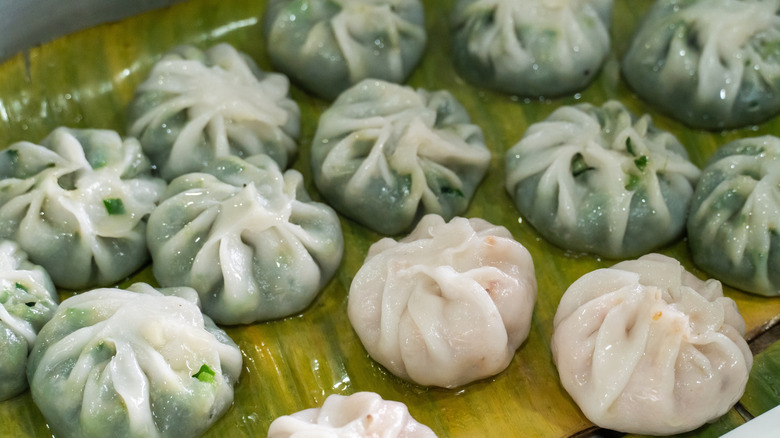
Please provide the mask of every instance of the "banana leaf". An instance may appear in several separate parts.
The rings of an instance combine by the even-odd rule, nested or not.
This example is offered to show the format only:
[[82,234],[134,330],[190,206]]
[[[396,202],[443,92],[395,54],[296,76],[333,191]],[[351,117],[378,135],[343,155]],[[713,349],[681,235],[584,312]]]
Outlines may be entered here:
[[[235,394],[234,406],[205,434],[209,437],[265,436],[269,423],[278,416],[321,405],[327,396],[372,390],[387,399],[405,402],[413,416],[443,437],[503,436],[568,437],[595,430],[560,384],[550,351],[553,317],[562,294],[573,281],[588,272],[616,263],[596,256],[570,253],[546,242],[518,214],[504,187],[504,152],[519,140],[529,125],[542,120],[561,105],[589,102],[598,105],[610,99],[619,99],[636,114],[650,113],[656,125],[675,134],[687,148],[694,163],[701,167],[718,146],[738,137],[780,133],[777,120],[738,130],[715,132],[693,130],[657,112],[633,94],[621,78],[618,64],[632,33],[652,0],[616,0],[611,31],[612,53],[593,84],[578,94],[556,99],[525,99],[475,88],[458,77],[451,64],[448,14],[455,0],[425,0],[429,44],[422,61],[407,83],[415,87],[450,90],[469,112],[473,122],[481,126],[493,155],[491,169],[464,216],[481,218],[507,227],[533,255],[539,288],[530,335],[517,352],[509,368],[494,377],[451,390],[422,387],[402,381],[387,372],[367,355],[351,326],[346,313],[347,291],[371,244],[381,236],[342,217],[346,248],[340,270],[309,308],[297,315],[277,321],[225,328],[243,351],[245,368]],[[181,43],[206,48],[218,42],[228,42],[253,57],[263,69],[271,70],[261,29],[265,0],[190,0],[169,7],[75,33],[18,54],[0,65],[0,148],[19,140],[39,141],[56,127],[106,128],[125,133],[125,110],[136,88],[164,52]],[[28,392],[0,404],[0,436],[35,437],[52,435]],[[725,294],[735,300],[746,321],[748,340],[762,334],[780,318],[780,298],[764,298],[725,286]],[[318,197],[310,177],[308,151],[320,114],[330,105],[293,87],[292,96],[302,108],[302,130],[298,157],[293,167],[303,173],[309,192]],[[776,364],[765,371],[758,360],[752,381],[766,383],[749,385],[744,400],[767,400],[745,404],[758,411],[779,401],[759,395],[763,385],[780,385]],[[716,436],[746,421],[736,409],[719,420],[683,436],[696,437]],[[658,251],[676,258],[701,279],[707,277],[692,264],[685,239]],[[148,266],[119,286],[137,281],[156,282]],[[62,291],[63,298],[77,291]]]

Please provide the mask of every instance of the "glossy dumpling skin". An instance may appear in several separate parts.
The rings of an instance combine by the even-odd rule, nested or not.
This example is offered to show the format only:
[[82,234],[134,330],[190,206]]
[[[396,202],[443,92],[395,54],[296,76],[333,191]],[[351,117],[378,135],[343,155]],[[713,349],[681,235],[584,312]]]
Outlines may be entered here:
[[155,289],[144,283],[136,283],[126,290],[111,288],[91,290],[64,300],[53,317],[41,330],[30,357],[28,373],[33,399],[58,437],[198,437],[229,408],[233,400],[233,389],[241,373],[242,355],[236,344],[199,309],[195,292],[189,288]]
[[513,239],[508,229],[477,218],[467,219],[459,216],[446,223],[439,215],[425,215],[410,235],[398,241],[385,237],[371,246],[363,264],[351,283],[348,300],[348,314],[352,325],[371,357],[397,376],[421,385],[451,388],[497,374],[508,366],[516,350],[528,336],[537,290],[533,261],[525,247]]
[[410,230],[423,214],[434,213],[449,219],[465,211],[489,164],[491,154],[485,144],[482,130],[471,122],[466,111],[448,91],[430,92],[376,80],[365,80],[346,91],[321,115],[311,149],[311,166],[317,189],[338,212],[377,232],[390,235]]
[[401,84],[410,74],[422,56],[426,45],[427,36],[424,20],[424,9],[421,0],[269,0],[263,25],[269,57],[276,68],[291,77],[294,82],[308,91],[328,100],[334,100],[344,90],[366,78],[375,78]]
[[400,402],[385,400],[378,394],[370,392],[360,392],[347,396],[335,394],[328,396],[321,407],[308,409],[274,419],[269,428],[268,438],[295,438],[316,437],[343,438],[436,438],[435,433],[428,427],[416,421],[410,414],[406,405]]
[[547,240],[567,250],[591,253],[611,258],[623,258],[641,255],[671,242],[680,237],[684,229],[689,205],[700,170],[688,160],[687,152],[673,135],[654,126],[649,115],[636,118],[618,101],[610,101],[599,107],[587,104],[559,107],[546,120],[531,125],[521,140],[508,151],[505,158],[506,186],[520,213]]
[[761,122],[780,113],[780,21],[777,17],[780,12],[780,2],[773,0],[657,0],[638,28],[622,61],[623,74],[628,83],[641,97],[673,117],[694,128],[713,129],[735,128]]
[[27,387],[26,367],[28,355],[40,329],[53,315],[59,303],[56,289],[48,274],[43,268],[28,261],[27,255],[15,242],[4,240],[0,242],[0,353],[0,401],[8,399],[24,391]]
[[609,31],[613,4],[613,0],[457,0],[452,16],[452,52],[454,64],[459,74],[471,83],[481,87],[523,96],[557,96],[573,93],[585,88],[599,71],[610,51]]
[[745,324],[734,301],[723,296],[721,282],[711,279],[703,282],[684,269],[677,260],[658,254],[649,254],[635,260],[621,262],[609,268],[593,271],[580,277],[565,291],[555,315],[552,352],[563,386],[590,420],[600,427],[636,434],[669,435],[692,430],[726,413],[741,398],[754,359],[744,338]]
[[145,152],[157,167],[161,176],[169,181],[185,173],[199,171],[213,158],[231,155],[246,157],[258,154],[270,155],[281,168],[286,168],[295,156],[300,127],[300,111],[298,106],[289,96],[289,80],[283,74],[263,72],[251,57],[222,42],[204,51],[192,46],[181,46],[172,50],[154,65],[147,78],[138,86],[128,111],[128,134],[139,139]]
[[735,140],[721,147],[713,155],[704,170],[695,191],[688,221],[688,240],[694,263],[710,275],[734,287],[757,294],[769,296],[780,296],[780,191],[780,139],[772,135]]
[[225,157],[216,160],[201,172],[184,175],[172,181],[159,206],[149,218],[148,236],[155,278],[164,286],[191,286],[199,292],[204,312],[220,324],[242,324],[279,318],[298,312],[308,306],[339,266],[344,246],[339,220],[335,212],[325,204],[313,202],[304,188],[302,175],[292,169],[283,173],[269,157],[260,155],[246,160],[235,157]]
[[62,127],[54,130],[38,144],[25,141],[12,144],[0,153],[0,237],[17,241],[32,261],[44,267],[56,285],[63,288],[75,289],[113,284],[132,274],[148,260],[145,235],[146,219],[165,189],[165,181],[152,176],[151,164],[142,151],[138,141],[132,138],[123,139],[115,131],[90,129],[77,130]]

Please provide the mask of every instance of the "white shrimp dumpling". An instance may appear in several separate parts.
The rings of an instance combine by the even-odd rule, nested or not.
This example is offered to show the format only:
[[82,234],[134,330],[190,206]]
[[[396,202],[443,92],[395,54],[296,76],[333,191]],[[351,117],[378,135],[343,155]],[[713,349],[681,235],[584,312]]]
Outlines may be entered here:
[[289,79],[281,74],[262,71],[251,57],[223,42],[205,50],[186,45],[174,48],[154,65],[146,80],[138,86],[128,111],[128,134],[139,139],[145,152],[157,167],[160,175],[168,181],[185,173],[199,171],[214,158],[232,155],[246,158],[258,154],[265,154],[273,158],[282,169],[288,167],[296,153],[300,126],[300,111],[297,103],[289,97]]
[[537,287],[533,261],[527,249],[515,240],[506,228],[493,225],[482,219],[457,217],[448,222],[437,215],[425,215],[410,235],[398,241],[385,237],[370,247],[364,263],[352,281],[348,301],[348,314],[353,327],[371,357],[397,376],[421,385],[452,388],[499,373],[508,366],[515,352],[529,334]]
[[648,254],[636,260],[624,261],[609,268],[595,270],[579,278],[564,293],[555,315],[552,352],[563,386],[588,418],[598,426],[627,433],[666,435],[690,431],[725,414],[742,397],[754,359],[744,338],[745,323],[733,300],[723,296],[721,283],[713,279],[702,281],[684,269],[677,260],[660,254]]
[[308,409],[289,415],[279,417],[270,424],[267,438],[300,438],[313,437],[344,438],[371,438],[375,437],[392,438],[436,438],[435,433],[428,427],[415,420],[410,414],[406,405],[400,402],[385,400],[378,394],[371,392],[360,392],[347,396],[336,394],[328,396],[321,407]]
[[63,301],[54,315],[41,330],[31,352],[27,372],[33,399],[57,437],[197,437],[207,430],[232,404],[235,386],[242,370],[242,355],[234,341],[209,318],[201,313],[196,292],[190,288],[156,289],[146,283],[135,283],[126,290],[111,288],[97,289],[78,294]]

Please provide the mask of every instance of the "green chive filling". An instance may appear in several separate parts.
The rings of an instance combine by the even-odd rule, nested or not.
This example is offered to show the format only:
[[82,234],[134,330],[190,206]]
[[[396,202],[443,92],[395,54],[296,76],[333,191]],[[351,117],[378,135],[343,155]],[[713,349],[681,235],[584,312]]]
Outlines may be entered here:
[[203,364],[197,373],[195,373],[192,377],[196,378],[202,382],[209,383],[214,383],[215,379],[215,373],[207,364]]
[[104,205],[109,215],[120,215],[125,213],[125,208],[123,203],[121,199],[117,198],[110,198],[103,200]]

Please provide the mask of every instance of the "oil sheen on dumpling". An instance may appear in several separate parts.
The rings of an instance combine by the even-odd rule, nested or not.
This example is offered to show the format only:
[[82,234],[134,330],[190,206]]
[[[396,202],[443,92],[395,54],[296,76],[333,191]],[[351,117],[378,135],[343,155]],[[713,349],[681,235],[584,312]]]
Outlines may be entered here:
[[76,295],[63,301],[53,318],[41,330],[30,357],[28,376],[33,399],[57,437],[198,437],[232,405],[234,387],[241,373],[242,355],[236,344],[198,308],[196,292],[189,288],[155,289],[144,283],[136,283],[126,290],[114,288],[97,289]]
[[168,181],[185,173],[199,171],[213,158],[231,155],[246,157],[258,154],[270,155],[283,170],[288,166],[296,154],[300,125],[300,111],[298,105],[288,96],[289,80],[283,74],[263,72],[247,54],[238,51],[229,44],[222,43],[203,51],[192,46],[181,46],[172,50],[156,63],[145,81],[139,85],[129,108],[128,134],[140,140],[144,151],[158,168],[160,175]]
[[289,415],[279,417],[270,424],[267,438],[294,438],[317,437],[340,438],[436,438],[435,433],[428,427],[416,421],[410,414],[406,405],[400,402],[385,400],[378,394],[371,392],[360,392],[347,396],[335,394],[328,396],[321,407],[308,409]]
[[311,166],[316,186],[331,206],[344,215],[379,233],[390,235],[410,230],[423,214],[432,213],[441,215],[447,220],[465,211],[489,164],[491,154],[485,144],[482,130],[471,122],[467,112],[448,91],[428,92],[377,80],[366,80],[345,91],[321,116],[312,146]]
[[690,431],[725,414],[742,396],[754,358],[744,338],[745,323],[732,299],[723,296],[721,283],[713,279],[701,281],[683,268],[677,260],[658,254],[650,254],[635,260],[621,262],[609,268],[593,271],[579,278],[565,291],[555,315],[552,352],[563,386],[588,418],[600,427],[636,434],[667,435]]
[[734,287],[757,294],[771,296],[780,295],[780,139],[773,136],[763,136],[736,140],[719,148],[704,169],[700,180],[696,187],[688,221],[688,240],[694,263],[712,276]]
[[339,266],[343,250],[343,239],[339,220],[335,212],[325,204],[313,202],[304,188],[302,175],[296,170],[281,171],[270,157],[259,155],[245,160],[235,157],[225,157],[215,160],[201,172],[184,175],[172,181],[158,208],[150,215],[148,232],[149,246],[152,255],[154,275],[162,286],[191,286],[199,292],[204,312],[220,324],[242,324],[279,318],[301,311],[308,306]]
[[506,228],[493,225],[482,219],[457,217],[446,223],[439,215],[425,215],[413,232],[399,241],[384,237],[370,247],[364,263],[352,281],[348,299],[348,314],[352,325],[371,357],[397,376],[421,385],[452,388],[497,374],[509,365],[516,350],[528,336],[537,290],[533,261],[527,249],[515,240]]
[[453,40],[452,46],[454,66],[461,76],[477,86],[523,96],[555,96],[573,93],[586,87],[600,70],[610,50],[609,30],[614,0],[457,0],[452,16]]
[[59,302],[56,289],[48,274],[43,268],[28,261],[27,254],[14,242],[5,240],[0,242],[0,353],[0,401],[8,399],[24,391],[27,387],[26,371],[28,355],[40,329],[53,315]]
[[0,237],[15,240],[27,254],[31,261],[44,267],[58,287],[75,289],[113,284],[132,274],[148,260],[146,244],[146,219],[165,189],[165,181],[151,176],[151,165],[135,138],[122,139],[115,131],[91,129],[76,130],[62,127],[56,129],[39,144],[24,141],[12,144],[0,153]]
[[506,153],[506,186],[520,213],[547,240],[567,250],[592,253],[611,258],[622,258],[641,255],[671,242],[680,237],[684,229],[689,205],[700,170],[688,160],[687,152],[673,135],[654,126],[648,114],[636,119],[620,102],[610,101],[599,107],[587,104],[559,107],[546,120],[531,125],[519,142]]
[[264,19],[264,31],[269,57],[276,68],[290,76],[294,82],[309,91],[330,101],[349,87],[366,78],[375,78],[397,83],[403,82],[416,66],[424,51],[427,37],[424,20],[424,9],[421,0],[269,0]]
[[691,127],[707,129],[720,129],[740,127],[761,122],[780,113],[780,10],[780,0],[658,0],[653,5],[636,32],[622,63],[623,75],[629,84],[642,98]]

